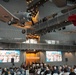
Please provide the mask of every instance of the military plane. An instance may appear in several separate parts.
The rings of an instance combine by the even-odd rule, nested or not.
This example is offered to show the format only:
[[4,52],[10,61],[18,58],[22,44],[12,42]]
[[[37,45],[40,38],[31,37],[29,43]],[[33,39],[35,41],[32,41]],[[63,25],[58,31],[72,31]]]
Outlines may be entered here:
[[34,18],[31,14],[31,12],[24,12],[20,11],[14,14],[10,13],[5,7],[0,4],[0,21],[7,23],[9,25],[11,25],[22,28],[31,28],[29,27],[38,21],[38,19],[39,11]]

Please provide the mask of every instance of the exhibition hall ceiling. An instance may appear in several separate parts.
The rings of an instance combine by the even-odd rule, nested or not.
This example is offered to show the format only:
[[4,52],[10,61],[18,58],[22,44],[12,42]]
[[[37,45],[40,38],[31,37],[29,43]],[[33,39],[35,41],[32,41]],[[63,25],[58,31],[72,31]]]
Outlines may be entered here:
[[[56,40],[60,42],[60,44],[71,44],[75,43],[76,39],[76,28],[71,22],[71,24],[67,26],[63,26],[59,28],[55,29],[48,29],[51,30],[46,33],[44,33],[44,32],[40,34],[40,43],[48,43],[44,40]],[[26,31],[25,34],[22,34],[22,29],[11,25],[10,27],[7,23],[4,23],[0,21],[0,42],[12,43],[16,43],[20,42],[20,43],[26,40]],[[62,7],[58,7],[55,5],[56,4],[51,1],[53,0],[48,0],[48,1],[38,7],[39,15],[39,20],[40,20],[45,17],[48,16],[53,15],[51,14],[57,13],[56,17],[60,17],[58,16],[63,15],[63,13],[61,13],[61,10],[65,9],[67,6]],[[26,11],[28,8],[26,0],[10,0],[9,2],[5,2],[2,0],[0,0],[0,4],[6,8],[7,10],[13,14],[19,11]],[[58,21],[59,23],[59,20]]]

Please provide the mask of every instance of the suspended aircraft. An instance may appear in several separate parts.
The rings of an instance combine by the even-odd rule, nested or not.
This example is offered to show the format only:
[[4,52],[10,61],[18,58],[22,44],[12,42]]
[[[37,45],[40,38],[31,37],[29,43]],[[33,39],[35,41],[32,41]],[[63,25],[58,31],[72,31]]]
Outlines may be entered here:
[[7,23],[8,25],[12,25],[20,28],[31,28],[29,27],[38,21],[38,17],[39,13],[38,11],[35,17],[34,18],[31,14],[31,12],[24,12],[20,11],[14,14],[13,14],[6,9],[5,7],[0,4],[0,21]]

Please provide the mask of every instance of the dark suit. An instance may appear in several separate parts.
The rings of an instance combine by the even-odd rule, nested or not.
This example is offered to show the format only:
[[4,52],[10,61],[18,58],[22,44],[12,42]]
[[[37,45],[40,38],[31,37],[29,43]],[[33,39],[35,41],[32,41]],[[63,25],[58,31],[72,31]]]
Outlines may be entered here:
[[68,75],[76,75],[74,72],[72,72]]

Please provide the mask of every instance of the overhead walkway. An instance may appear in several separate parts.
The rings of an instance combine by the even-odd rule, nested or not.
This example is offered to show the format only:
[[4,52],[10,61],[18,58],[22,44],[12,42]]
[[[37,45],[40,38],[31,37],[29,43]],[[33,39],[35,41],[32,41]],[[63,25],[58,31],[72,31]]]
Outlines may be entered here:
[[66,13],[62,15],[49,20],[45,21],[46,22],[37,23],[36,25],[32,26],[33,30],[27,30],[27,34],[28,33],[36,34],[34,33],[38,34],[41,34],[41,30],[42,30],[46,29],[46,33],[49,29],[51,30],[55,29],[66,26],[72,23],[68,21],[68,17],[73,14],[76,14],[76,9],[69,11]]
[[8,43],[0,43],[0,49],[6,50],[7,49],[13,49],[26,50],[35,50],[33,49],[38,50],[44,50],[42,51],[50,50],[54,50],[67,51],[75,51],[76,50],[76,46],[74,45],[58,45],[44,44],[41,43],[37,44],[22,44],[10,43],[6,44]]

